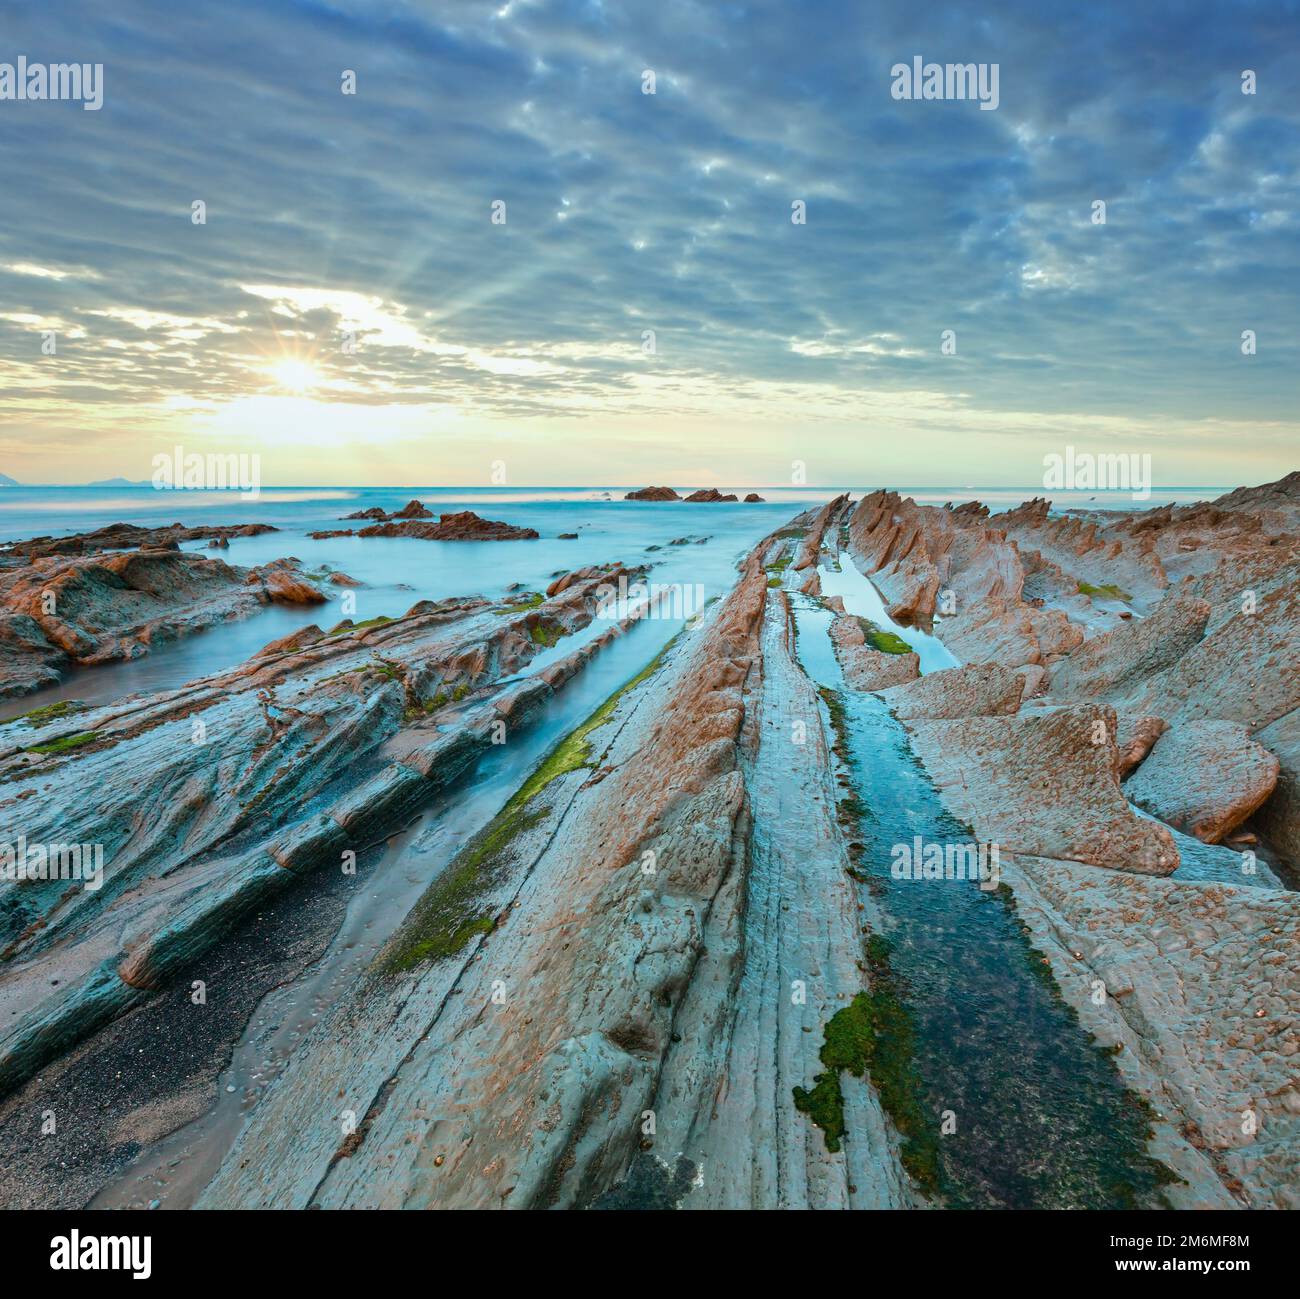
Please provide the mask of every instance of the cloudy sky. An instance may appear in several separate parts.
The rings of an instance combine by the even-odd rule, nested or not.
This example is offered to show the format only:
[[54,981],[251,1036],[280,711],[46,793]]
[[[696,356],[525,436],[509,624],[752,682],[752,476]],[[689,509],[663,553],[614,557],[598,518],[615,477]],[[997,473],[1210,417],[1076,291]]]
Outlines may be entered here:
[[[1300,371],[1300,15],[1295,4],[965,3],[679,0],[243,0],[44,4],[8,7],[0,28],[0,62],[102,62],[104,105],[0,101],[0,470],[28,483],[145,477],[162,448],[260,453],[264,480],[276,483],[478,484],[503,460],[509,484],[785,484],[799,459],[811,484],[1034,484],[1048,451],[1150,452],[1156,483],[1237,485],[1296,468]],[[928,61],[999,64],[999,105],[892,99],[890,66],[918,55]],[[1257,355],[1241,354],[1245,329],[1257,332]],[[42,355],[42,330],[55,330],[56,354]],[[942,331],[955,331],[956,355],[941,354]]]

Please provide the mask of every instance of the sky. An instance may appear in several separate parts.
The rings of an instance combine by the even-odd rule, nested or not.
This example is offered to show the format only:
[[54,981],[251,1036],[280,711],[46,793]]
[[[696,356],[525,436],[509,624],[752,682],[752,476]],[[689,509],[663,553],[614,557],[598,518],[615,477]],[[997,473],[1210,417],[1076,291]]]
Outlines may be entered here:
[[[24,483],[148,478],[159,451],[260,455],[264,483],[784,485],[801,471],[809,484],[1033,485],[1051,452],[1149,454],[1158,485],[1259,483],[1297,467],[1300,369],[1300,14],[1295,3],[871,3],[843,0],[747,4],[715,0],[348,0],[12,4],[0,20],[0,63],[103,63],[103,104],[0,100],[0,468]],[[894,98],[892,67],[923,61],[998,65],[999,103]]]

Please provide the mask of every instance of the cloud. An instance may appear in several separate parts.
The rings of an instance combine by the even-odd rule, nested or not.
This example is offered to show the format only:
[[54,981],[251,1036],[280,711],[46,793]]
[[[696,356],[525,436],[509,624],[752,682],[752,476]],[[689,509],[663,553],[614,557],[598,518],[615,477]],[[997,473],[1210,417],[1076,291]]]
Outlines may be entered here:
[[[321,377],[315,396],[355,410],[322,418],[343,442],[361,412],[404,444],[425,429],[532,430],[515,444],[543,474],[554,442],[605,446],[605,464],[641,446],[643,422],[708,418],[686,448],[702,462],[739,466],[796,436],[799,410],[835,405],[844,423],[810,429],[810,452],[827,464],[854,464],[854,410],[915,431],[912,450],[924,462],[939,444],[930,411],[984,439],[999,477],[1016,477],[1058,427],[1181,431],[1190,463],[1205,464],[1194,429],[1231,429],[1271,465],[1279,428],[1294,430],[1300,116],[1286,59],[1299,34],[1294,12],[1161,4],[871,5],[766,6],[753,12],[696,0],[625,6],[591,0],[232,3],[222,23],[160,0],[141,0],[124,10],[57,1],[10,16],[5,37],[13,53],[104,62],[105,107],[92,115],[65,104],[1,104],[0,165],[11,178],[0,240],[0,410],[10,428],[5,453],[54,477],[83,477],[77,452],[118,454],[107,429],[183,430],[195,414],[276,398],[277,366],[302,363]],[[891,99],[889,67],[912,58],[1000,63],[1000,107]],[[1244,359],[1238,343],[1243,328],[1258,332],[1259,354]],[[57,357],[40,355],[40,329],[60,333]],[[1258,95],[1241,95],[1241,69],[1257,71]],[[955,331],[956,355],[940,355],[941,331]],[[807,225],[790,224],[793,200],[807,203]],[[751,398],[776,390],[793,396],[774,407]],[[340,93],[343,70],[356,72],[357,94]],[[206,225],[190,221],[195,198],[207,204]],[[644,70],[656,72],[656,95],[641,94]]]

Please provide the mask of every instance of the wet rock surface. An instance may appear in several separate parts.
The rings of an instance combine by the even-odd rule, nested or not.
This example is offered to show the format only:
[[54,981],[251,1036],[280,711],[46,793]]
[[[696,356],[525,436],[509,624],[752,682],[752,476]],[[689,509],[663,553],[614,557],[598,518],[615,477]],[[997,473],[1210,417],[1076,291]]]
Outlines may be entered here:
[[[569,587],[551,602],[502,612],[478,597],[417,604],[402,618],[295,633],[241,667],[169,692],[93,709],[54,709],[0,726],[0,814],[31,842],[99,844],[103,855],[103,883],[92,890],[68,879],[0,879],[0,940],[7,963],[0,980],[8,1016],[0,1028],[0,1091],[7,1088],[163,983],[186,962],[218,941],[247,910],[288,887],[296,875],[364,847],[399,825],[430,789],[459,776],[491,738],[499,716],[518,724],[554,687],[544,678],[520,681],[499,694],[491,687],[524,667],[543,647],[592,623],[598,583],[627,573],[617,567]],[[549,670],[556,684],[619,630],[613,625]],[[461,724],[444,732],[437,721],[451,712]]]
[[[25,694],[58,682],[67,668],[138,657],[160,642],[181,637],[228,620],[246,617],[272,602],[302,604],[326,601],[315,582],[300,572],[295,561],[282,560],[250,570],[177,548],[177,541],[212,535],[248,535],[236,529],[130,529],[118,525],[68,540],[52,549],[42,542],[12,548],[0,554],[0,697]],[[130,549],[94,549],[110,543]]]
[[[1165,1190],[1175,1205],[1299,1207],[1294,1063],[1300,906],[1262,855],[1294,853],[1299,761],[1293,484],[1286,480],[1202,506],[1058,517],[1037,501],[999,517],[978,506],[936,510],[883,491],[807,511],[743,561],[736,585],[563,741],[430,881],[362,972],[340,984],[237,1124],[209,1150],[194,1200],[205,1207],[903,1207],[925,1203],[884,1078],[842,1068],[836,1094],[846,1138],[835,1150],[799,1103],[825,1072],[829,1021],[884,986],[863,945],[890,917],[864,881],[858,825],[887,809],[853,805],[829,703],[799,666],[792,602],[817,602],[820,564],[857,562],[899,624],[932,628],[965,665],[921,675],[921,656],[878,649],[898,638],[828,600],[815,606],[825,650],[847,686],[892,713],[908,769],[977,841],[1001,846],[1006,891],[1062,997],[1109,1049],[1126,1084],[1152,1106],[1150,1153],[1182,1179]],[[38,837],[102,841],[108,860],[102,889],[1,879],[0,1086],[26,1105],[33,1072],[119,1070],[169,1022],[161,1007],[195,968],[230,969],[264,915],[287,925],[284,947],[255,960],[259,988],[314,957],[338,922],[320,866],[377,846],[438,792],[460,789],[499,724],[523,726],[626,627],[594,625],[601,589],[641,571],[584,566],[497,606],[473,596],[418,604],[400,619],[300,628],[231,672],[101,708],[64,709],[0,725],[0,814]],[[147,1143],[204,1113],[217,1049],[178,1038],[178,1060],[117,1135]],[[310,599],[315,582],[284,560],[231,580],[244,599]],[[73,1180],[86,1197],[126,1158],[106,1135]],[[448,522],[387,516],[361,535],[407,535]],[[35,1165],[15,1160],[3,1196],[27,1204]],[[156,548],[139,553],[227,568],[222,561]],[[293,931],[308,890],[323,903]],[[107,562],[72,552],[31,562]],[[591,628],[567,655],[555,642]]]

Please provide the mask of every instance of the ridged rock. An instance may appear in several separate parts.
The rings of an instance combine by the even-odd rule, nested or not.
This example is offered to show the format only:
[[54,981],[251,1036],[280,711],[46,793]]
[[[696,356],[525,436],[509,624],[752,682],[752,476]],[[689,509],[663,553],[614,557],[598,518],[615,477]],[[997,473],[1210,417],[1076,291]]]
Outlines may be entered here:
[[1124,787],[1128,798],[1163,821],[1207,843],[1219,843],[1268,799],[1278,781],[1279,761],[1271,752],[1251,739],[1244,724],[1234,722],[1201,720],[1179,723],[1166,732]]
[[1179,855],[1167,828],[1133,814],[1119,785],[1115,713],[1107,706],[1086,705],[1039,714],[940,721],[915,720],[908,723],[916,751],[951,809],[974,829],[979,840],[996,843],[1005,851],[1072,860],[1111,869],[1166,876],[1178,868]]

